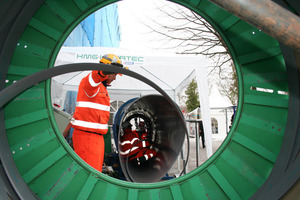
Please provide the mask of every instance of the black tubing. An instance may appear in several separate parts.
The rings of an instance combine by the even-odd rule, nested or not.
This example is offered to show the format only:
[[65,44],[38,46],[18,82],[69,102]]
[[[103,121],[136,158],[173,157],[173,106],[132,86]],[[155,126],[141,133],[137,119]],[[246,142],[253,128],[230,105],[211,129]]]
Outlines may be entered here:
[[170,104],[175,106],[175,104],[171,98],[157,85],[148,79],[143,76],[136,73],[132,71],[110,65],[99,63],[78,63],[74,64],[68,64],[46,69],[35,73],[28,76],[7,87],[0,91],[0,107],[4,106],[8,102],[22,92],[39,83],[55,76],[67,73],[72,72],[87,70],[101,70],[124,74],[132,77],[144,82],[152,87],[162,94],[167,100]]

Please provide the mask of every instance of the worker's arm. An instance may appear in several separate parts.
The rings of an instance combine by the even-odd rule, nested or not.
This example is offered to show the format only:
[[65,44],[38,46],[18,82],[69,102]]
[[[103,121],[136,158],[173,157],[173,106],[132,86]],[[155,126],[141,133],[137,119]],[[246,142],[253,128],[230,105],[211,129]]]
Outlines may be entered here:
[[99,84],[100,84],[108,78],[108,75],[103,74],[103,72],[101,71],[92,71],[85,79],[83,83],[83,88],[87,96],[92,97],[96,95],[99,91]]

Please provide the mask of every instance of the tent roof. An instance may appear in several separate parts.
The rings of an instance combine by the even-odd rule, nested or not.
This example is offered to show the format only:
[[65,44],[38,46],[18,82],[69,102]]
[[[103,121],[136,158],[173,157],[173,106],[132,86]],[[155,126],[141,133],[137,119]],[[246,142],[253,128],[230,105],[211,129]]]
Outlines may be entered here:
[[[200,74],[196,75],[195,69],[203,67],[202,73],[205,73],[206,64],[206,59],[202,56],[172,55],[139,55],[138,53],[119,48],[87,47],[62,47],[56,59],[55,66],[66,64],[86,62],[98,63],[102,55],[109,53],[113,53],[121,57],[123,64],[131,70],[149,79],[165,91],[172,99],[176,101],[178,92],[182,92],[184,88],[186,88],[192,79],[200,75],[203,79],[206,74]],[[144,95],[159,93],[155,90],[143,82],[128,76],[124,75],[122,76],[117,76],[117,78],[108,89],[110,94],[111,100],[126,101],[132,98]],[[62,75],[53,78],[52,81],[56,83],[52,85],[58,89],[55,90],[59,91],[78,90],[78,86],[82,78],[86,76],[91,71],[84,71],[80,72],[75,72]],[[210,103],[210,107],[228,106],[230,103],[216,91],[217,89],[213,88],[209,99]]]
[[[57,57],[55,66],[64,64],[84,62],[91,62],[95,63],[99,62],[101,56],[107,53],[113,53],[121,57],[123,64],[131,70],[149,79],[165,90],[175,90],[181,83],[196,67],[205,66],[205,58],[198,56],[185,56],[181,55],[175,56],[143,56],[118,48],[87,47],[63,47]],[[117,78],[109,89],[117,90],[153,90],[151,87],[138,80],[125,75],[121,76],[117,76]],[[64,85],[77,87],[81,79],[91,71],[84,71],[82,72],[78,72],[70,73],[55,77],[52,79]]]

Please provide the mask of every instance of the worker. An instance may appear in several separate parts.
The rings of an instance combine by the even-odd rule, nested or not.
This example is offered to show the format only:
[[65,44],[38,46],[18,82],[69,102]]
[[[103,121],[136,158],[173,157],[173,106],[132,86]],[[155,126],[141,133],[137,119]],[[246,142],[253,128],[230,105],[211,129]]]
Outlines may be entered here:
[[205,148],[206,147],[205,144],[205,137],[203,123],[201,120],[199,123],[199,139],[201,136],[202,143],[202,147]]
[[155,156],[157,152],[155,150],[151,149],[149,141],[140,138],[137,132],[132,130],[131,128],[132,126],[130,122],[126,121],[122,123],[123,133],[120,140],[120,153],[126,162],[126,160],[127,160],[137,164],[138,165],[142,165]]
[[[72,126],[74,129],[72,138],[74,150],[82,159],[92,167],[101,172],[104,158],[105,147],[103,135],[107,133],[108,129],[108,123],[110,115],[110,98],[107,91],[107,88],[116,78],[117,73],[104,71],[93,71],[85,77],[80,82],[78,90],[76,106],[74,115],[71,121]],[[121,67],[123,67],[121,60],[118,56],[111,54],[106,54],[101,58],[100,63]]]
[[142,139],[147,139],[148,136],[145,123],[144,121],[140,121],[138,125],[139,129],[137,132],[139,134],[139,138]]

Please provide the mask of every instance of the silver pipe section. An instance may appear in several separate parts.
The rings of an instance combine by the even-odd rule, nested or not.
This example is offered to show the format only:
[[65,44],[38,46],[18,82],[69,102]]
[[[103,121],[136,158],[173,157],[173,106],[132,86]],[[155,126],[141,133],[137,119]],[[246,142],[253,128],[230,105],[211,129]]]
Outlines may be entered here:
[[[160,181],[172,167],[176,160],[181,150],[187,131],[184,118],[180,111],[178,112],[179,107],[173,105],[162,96],[160,95],[148,95],[140,98],[123,108],[122,114],[120,114],[121,120],[115,120],[115,122],[119,121],[118,140],[121,141],[120,137],[124,134],[121,128],[122,123],[126,121],[130,121],[132,125],[141,120],[145,122],[148,134],[148,140],[152,145],[152,149],[156,150],[157,152],[156,156],[147,161],[142,165],[138,165],[134,162],[129,161],[129,159],[119,154],[120,164],[123,172],[127,180],[132,182],[147,183]],[[119,150],[122,148],[119,143]]]

